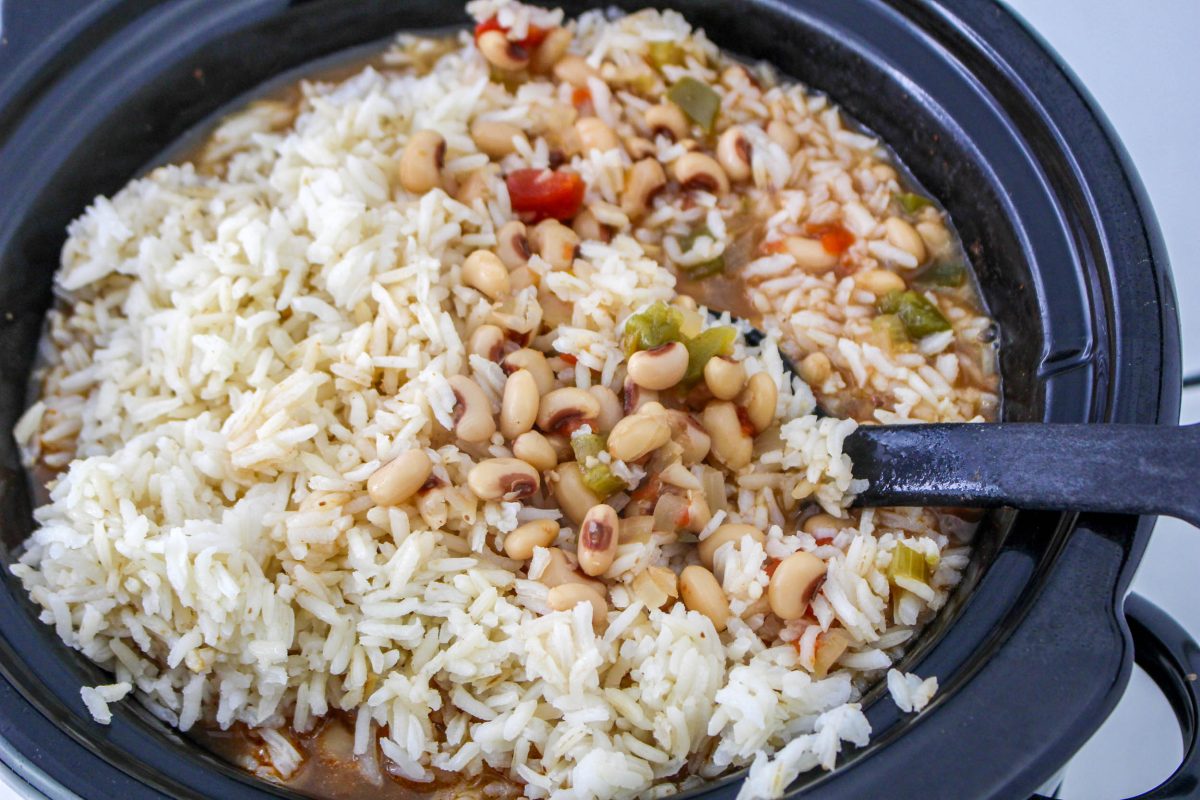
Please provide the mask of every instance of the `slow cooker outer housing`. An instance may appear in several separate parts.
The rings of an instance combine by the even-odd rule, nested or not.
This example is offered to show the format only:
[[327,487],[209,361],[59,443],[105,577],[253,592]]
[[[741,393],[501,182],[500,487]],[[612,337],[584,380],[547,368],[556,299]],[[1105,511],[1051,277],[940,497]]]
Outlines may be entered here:
[[[949,209],[979,273],[987,302],[1001,325],[1006,419],[1065,421],[1175,422],[1179,395],[1179,330],[1164,248],[1142,187],[1105,121],[1071,75],[1009,12],[987,0],[703,0],[623,1],[621,7],[675,6],[724,48],[771,63],[830,96],[891,144],[914,173]],[[0,424],[0,528],[6,564],[30,529],[28,487],[8,431],[25,404],[27,380],[66,224],[97,194],[112,193],[180,136],[238,95],[283,72],[400,29],[436,28],[466,22],[458,3],[351,0],[165,0],[60,0],[52,4],[9,0],[0,50]],[[874,733],[869,747],[847,753],[836,772],[804,775],[793,795],[900,798],[1029,796],[1057,772],[1111,710],[1127,680],[1132,657],[1121,604],[1153,523],[1149,519],[1008,511],[991,515],[962,588],[900,666],[939,677],[942,691],[920,716],[903,716],[876,691],[866,699]],[[204,753],[130,703],[119,704],[111,727],[93,724],[80,701],[78,686],[109,680],[39,624],[18,583],[8,574],[0,584],[0,756],[35,784],[87,798],[286,796]],[[733,798],[738,782],[730,780],[691,794]]]

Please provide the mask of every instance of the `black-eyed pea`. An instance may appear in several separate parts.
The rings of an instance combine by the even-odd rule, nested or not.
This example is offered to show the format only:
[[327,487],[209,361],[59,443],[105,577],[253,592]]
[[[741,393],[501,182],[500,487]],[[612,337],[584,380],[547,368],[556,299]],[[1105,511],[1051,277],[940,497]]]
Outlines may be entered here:
[[630,158],[635,161],[648,158],[653,156],[657,153],[657,149],[653,142],[643,137],[631,136],[624,139],[624,147]]
[[530,430],[517,437],[513,443],[512,448],[514,456],[528,463],[540,472],[544,472],[553,469],[558,463],[559,459],[558,454],[552,444],[540,432]]
[[490,191],[488,176],[484,169],[472,170],[459,184],[453,195],[457,201],[468,206],[473,206],[477,200],[486,201]]
[[552,71],[555,78],[576,88],[587,88],[589,78],[599,77],[599,73],[580,56],[568,54],[562,57],[553,67]]
[[555,269],[566,269],[570,267],[575,258],[575,254],[580,242],[578,235],[571,229],[555,219],[547,219],[537,224],[530,233],[530,244],[540,257]]
[[926,220],[917,223],[915,227],[925,246],[927,253],[936,255],[945,253],[952,243],[949,231],[941,221]]
[[413,133],[405,147],[399,164],[399,179],[403,188],[415,194],[423,194],[440,185],[446,145],[443,137],[434,131],[422,130]]
[[545,437],[548,443],[553,447],[559,462],[565,462],[574,459],[574,452],[570,440],[570,436],[565,433],[561,434],[550,434]]
[[468,486],[480,500],[493,500],[514,501],[523,499],[535,493],[540,485],[539,473],[531,465],[517,458],[492,458],[481,461],[472,468],[468,474]]
[[470,131],[471,137],[478,149],[493,159],[499,159],[517,151],[517,141],[525,139],[525,135],[521,128],[511,123],[497,120],[484,120],[478,119],[471,123]]
[[550,547],[548,561],[538,580],[551,589],[558,586],[573,583],[588,585],[602,595],[606,590],[604,583],[585,576],[573,567],[565,554],[560,548]]
[[658,403],[658,392],[640,387],[632,380],[627,377],[623,385],[623,411],[628,415],[636,413],[649,403]]
[[673,388],[686,374],[689,358],[688,349],[680,342],[671,342],[660,346],[637,352],[631,355],[627,363],[627,372],[630,379],[641,388],[657,391]]
[[603,385],[593,385],[587,390],[599,403],[599,412],[592,427],[598,432],[607,433],[612,430],[621,420],[625,416],[621,401],[614,391]]
[[696,611],[710,619],[718,632],[725,630],[730,614],[729,602],[720,584],[711,571],[699,565],[690,565],[683,570],[679,577],[679,592],[686,607],[692,611]]
[[484,324],[475,329],[470,336],[468,343],[468,353],[479,356],[489,361],[498,362],[502,357],[507,338],[503,330],[496,325]]
[[607,442],[607,450],[612,457],[627,462],[637,461],[670,441],[671,435],[670,427],[665,415],[645,414],[640,413],[622,418],[610,432]]
[[918,265],[925,261],[926,255],[925,245],[918,231],[909,222],[897,217],[890,217],[884,221],[886,236],[889,243],[912,256],[916,261]]
[[811,274],[822,274],[829,271],[839,263],[839,254],[828,252],[820,240],[798,236],[789,236],[784,241],[786,249],[801,270]]
[[827,513],[818,513],[805,520],[801,527],[804,532],[815,536],[819,534],[827,536],[834,535],[843,528],[852,524],[849,519],[839,519]]
[[749,464],[753,454],[753,437],[743,428],[736,406],[730,401],[713,401],[707,404],[702,415],[702,425],[711,439],[711,453],[719,463],[732,470],[740,470]]
[[463,264],[462,271],[463,282],[493,300],[508,294],[512,290],[508,271],[497,255],[487,250],[476,250],[469,255]]
[[564,387],[552,391],[542,397],[536,424],[544,433],[560,433],[573,428],[579,423],[595,420],[600,412],[600,405],[598,400],[586,390],[575,387]]
[[598,628],[603,626],[607,619],[608,606],[605,597],[591,586],[587,584],[568,582],[550,589],[547,595],[547,603],[552,610],[559,611],[569,611],[581,603],[586,603],[591,606],[592,622],[593,626]]
[[529,67],[530,71],[536,74],[547,74],[565,56],[572,39],[572,33],[568,28],[558,27],[550,31],[536,47],[531,57]]
[[748,179],[751,175],[751,147],[748,139],[743,129],[739,126],[732,126],[720,136],[717,146],[717,159],[723,169],[730,180],[739,181]]
[[674,161],[672,167],[674,176],[684,191],[700,190],[719,195],[727,194],[729,187],[729,179],[720,164],[710,156],[701,152],[689,152]]
[[775,419],[779,393],[775,381],[763,371],[750,377],[738,403],[745,409],[746,415],[757,435],[771,426]]
[[737,544],[745,537],[749,536],[752,540],[762,544],[766,541],[765,535],[757,528],[751,525],[738,523],[729,523],[718,526],[709,536],[698,543],[698,554],[702,563],[709,568],[713,568],[716,552],[725,544],[731,542]]
[[520,369],[527,369],[533,376],[537,384],[540,395],[544,395],[553,390],[555,381],[554,374],[544,354],[540,351],[529,348],[521,348],[505,356],[501,361],[501,366],[508,375]]
[[894,291],[903,291],[906,287],[905,281],[897,274],[887,269],[870,269],[854,274],[854,282],[860,288],[873,294],[878,298]]
[[499,30],[488,30],[476,38],[476,45],[479,51],[490,64],[500,70],[507,72],[515,72],[526,68],[530,61],[530,53],[519,43],[509,40],[504,32]]
[[643,158],[633,164],[627,175],[625,185],[621,195],[621,209],[631,219],[637,219],[649,211],[653,198],[666,186],[667,180],[665,172],[661,164],[655,158]]
[[585,117],[578,120],[575,124],[575,130],[584,153],[593,150],[606,151],[618,148],[620,144],[618,137],[611,127],[598,117]]
[[432,472],[432,461],[423,449],[415,449],[404,452],[375,471],[367,480],[367,491],[372,501],[381,506],[392,506],[400,504],[412,497],[426,483]]
[[634,596],[648,608],[658,610],[679,597],[678,579],[675,573],[668,568],[660,566],[650,566],[634,578],[631,587]]
[[800,149],[801,143],[800,136],[792,126],[782,119],[774,119],[768,125],[766,131],[768,137],[782,148],[789,156],[793,155]]
[[826,565],[823,560],[806,551],[798,551],[779,562],[771,576],[767,594],[772,612],[784,621],[801,618],[807,609],[811,600],[824,581],[826,574]]
[[746,374],[744,366],[740,363],[715,355],[706,362],[703,372],[706,385],[715,398],[722,400],[732,400],[741,392],[746,380]]
[[[517,293],[532,286],[536,287],[538,285],[539,277],[533,270],[528,267],[519,267],[509,272],[510,282],[510,292]],[[523,316],[518,319],[524,319]]]
[[690,126],[684,111],[677,105],[667,101],[647,109],[644,115],[645,122],[652,139],[662,134],[674,142],[686,137]]
[[555,500],[559,507],[573,524],[580,526],[591,508],[602,502],[584,483],[582,473],[577,462],[569,461],[558,465],[547,477]]
[[600,223],[594,214],[590,209],[584,209],[572,220],[572,229],[582,241],[593,240],[604,242],[610,241],[612,237],[612,229],[608,226]]
[[505,266],[511,271],[526,265],[532,253],[524,223],[518,220],[513,220],[504,224],[497,233],[496,253]]
[[580,526],[577,544],[577,556],[581,570],[589,576],[602,575],[612,564],[618,547],[620,521],[616,511],[606,504],[597,504],[588,510]]
[[820,386],[832,375],[832,364],[828,356],[820,352],[814,352],[805,357],[799,365],[800,377],[811,386]]
[[529,370],[521,369],[509,375],[505,383],[501,404],[500,419],[500,432],[506,439],[513,440],[532,429],[536,421],[540,402],[540,396],[536,381]]
[[496,432],[496,426],[491,409],[490,401],[476,382],[463,374],[449,377],[448,382],[455,395],[456,401],[452,415],[454,422],[454,433],[463,441],[475,443],[487,441]]
[[559,528],[557,521],[546,519],[539,519],[522,524],[505,536],[504,543],[505,553],[511,558],[518,560],[527,560],[532,558],[535,547],[548,547],[557,539]]

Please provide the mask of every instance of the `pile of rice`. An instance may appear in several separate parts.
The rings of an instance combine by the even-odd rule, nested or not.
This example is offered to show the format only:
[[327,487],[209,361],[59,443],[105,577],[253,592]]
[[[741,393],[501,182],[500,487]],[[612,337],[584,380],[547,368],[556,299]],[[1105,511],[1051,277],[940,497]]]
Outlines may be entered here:
[[[354,750],[365,775],[429,782],[437,770],[472,775],[489,768],[524,786],[526,797],[600,798],[665,796],[736,766],[752,764],[744,796],[775,797],[803,769],[832,767],[845,742],[865,745],[870,729],[858,702],[957,582],[969,555],[922,509],[865,511],[828,539],[797,531],[791,511],[799,498],[841,516],[858,486],[840,446],[856,422],[815,416],[813,392],[784,370],[779,347],[826,351],[837,368],[821,391],[836,392],[858,375],[881,390],[880,419],[917,419],[923,402],[940,419],[968,419],[986,413],[987,398],[961,395],[943,341],[899,363],[874,350],[855,326],[853,279],[798,274],[781,254],[754,262],[756,301],[777,337],[735,350],[749,372],[767,372],[779,387],[780,444],[734,479],[711,522],[747,522],[768,533],[765,546],[746,539],[721,553],[716,570],[735,612],[724,633],[682,603],[648,611],[623,586],[647,564],[692,564],[694,545],[624,544],[609,575],[612,607],[605,630],[594,632],[588,607],[550,612],[537,570],[499,555],[503,536],[523,522],[559,512],[475,499],[465,488],[447,492],[440,508],[376,507],[365,492],[366,478],[399,453],[424,446],[447,485],[460,488],[480,455],[430,441],[454,405],[446,376],[471,374],[495,402],[505,377],[496,364],[466,354],[468,333],[497,314],[535,330],[541,315],[534,289],[502,308],[461,283],[459,269],[469,251],[495,245],[497,228],[513,217],[503,179],[491,173],[488,198],[465,206],[440,189],[413,198],[392,177],[410,131],[436,129],[448,141],[447,174],[463,176],[487,163],[467,132],[478,115],[518,122],[543,119],[557,100],[549,82],[528,82],[509,94],[464,37],[454,49],[404,37],[388,54],[389,70],[369,68],[339,83],[305,83],[299,103],[261,102],[223,123],[199,164],[162,166],[110,198],[99,198],[71,227],[56,282],[62,308],[49,317],[43,391],[16,429],[31,463],[59,472],[15,572],[63,641],[115,675],[113,685],[83,690],[97,721],[109,721],[109,704],[130,694],[171,726],[253,726],[268,746],[272,772],[287,779],[301,764],[297,737],[335,710],[354,718]],[[644,52],[648,41],[682,41],[706,59],[664,69],[697,74],[726,93],[721,113],[736,121],[781,104],[814,149],[796,170],[766,144],[756,148],[756,183],[786,185],[767,237],[856,201],[864,211],[860,259],[888,257],[867,225],[878,217],[870,196],[849,198],[848,162],[886,161],[878,142],[843,129],[837,110],[795,86],[728,86],[717,81],[718,50],[671,11],[612,18],[592,11],[576,22],[573,49],[599,67]],[[664,232],[718,216],[709,200],[665,202],[635,231],[615,206],[626,155],[612,151],[571,161],[618,233],[610,242],[585,241],[580,255],[595,269],[555,273],[535,255],[530,264],[572,317],[536,341],[576,360],[557,362],[561,381],[622,387],[621,324],[632,312],[674,296],[674,278],[659,263]],[[766,565],[801,549],[828,561],[828,578],[811,605],[814,619],[794,621],[764,641],[764,613],[748,613],[767,585]],[[895,599],[885,571],[901,541],[936,562],[928,586]],[[812,676],[818,636],[833,625],[846,629],[853,642],[828,677]],[[646,103],[598,84],[591,93],[598,113],[616,125]],[[906,711],[923,708],[936,684],[893,672],[888,683]],[[511,25],[558,22],[556,13],[488,1],[473,8],[478,16],[508,13]],[[546,142],[531,136],[528,149],[507,157],[504,168],[547,165]],[[971,336],[981,321],[955,318],[954,336]],[[659,138],[660,159],[677,145]],[[494,443],[486,455],[511,455]]]

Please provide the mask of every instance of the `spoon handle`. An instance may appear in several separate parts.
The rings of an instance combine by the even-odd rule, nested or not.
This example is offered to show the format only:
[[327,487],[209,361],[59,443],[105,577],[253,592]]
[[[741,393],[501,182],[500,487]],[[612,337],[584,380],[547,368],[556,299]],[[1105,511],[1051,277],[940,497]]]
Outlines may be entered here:
[[845,441],[844,450],[854,462],[854,474],[869,480],[871,486],[855,500],[858,506],[939,506],[984,507],[1008,506],[1031,509],[1066,510],[1174,516],[1200,526],[1200,425],[1173,426],[1104,424],[974,423],[895,426],[861,426]]

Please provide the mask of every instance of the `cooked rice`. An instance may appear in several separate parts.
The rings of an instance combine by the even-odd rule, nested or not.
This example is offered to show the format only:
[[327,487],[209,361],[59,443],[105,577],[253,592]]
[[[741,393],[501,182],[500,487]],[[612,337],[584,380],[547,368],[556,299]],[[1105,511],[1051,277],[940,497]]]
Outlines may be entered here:
[[[550,82],[530,80],[510,96],[464,35],[453,49],[402,36],[384,62],[337,83],[304,83],[298,109],[265,100],[223,122],[198,164],[166,165],[93,204],[70,228],[56,284],[62,309],[50,314],[42,394],[16,427],[31,464],[59,472],[15,572],[63,641],[117,676],[114,685],[82,689],[83,700],[100,723],[127,691],[170,726],[254,727],[267,745],[271,771],[287,779],[304,759],[296,738],[337,709],[356,719],[354,749],[365,764],[422,783],[439,770],[477,776],[486,767],[522,784],[527,797],[605,798],[661,795],[751,763],[742,797],[776,797],[801,770],[832,767],[845,742],[864,745],[870,729],[858,701],[955,586],[969,554],[926,509],[864,511],[827,538],[797,530],[789,510],[808,501],[839,517],[860,486],[841,447],[855,420],[816,417],[813,390],[787,372],[779,353],[825,352],[836,368],[817,390],[824,399],[859,389],[875,392],[878,421],[979,419],[994,410],[995,395],[959,387],[958,370],[991,370],[990,348],[972,365],[946,348],[978,337],[991,321],[959,309],[952,332],[900,354],[873,343],[874,296],[855,289],[853,276],[804,274],[786,254],[765,255],[745,268],[771,338],[735,349],[749,373],[766,372],[779,388],[779,439],[712,501],[714,522],[747,522],[767,533],[765,545],[747,538],[718,550],[715,569],[735,613],[724,633],[681,603],[648,612],[627,587],[645,566],[696,563],[694,544],[654,540],[624,545],[606,578],[613,584],[607,629],[596,634],[587,607],[550,612],[540,577],[549,555],[540,547],[524,575],[498,548],[518,523],[559,513],[475,498],[461,486],[480,457],[511,455],[499,435],[483,452],[432,444],[433,431],[452,424],[451,374],[472,374],[495,405],[504,379],[496,364],[465,354],[468,333],[500,314],[518,330],[536,330],[542,318],[536,288],[496,305],[460,282],[465,255],[496,243],[496,228],[512,216],[505,182],[489,172],[490,200],[465,206],[439,188],[415,198],[391,182],[410,131],[433,128],[448,142],[447,171],[465,174],[480,166],[468,122],[482,115],[526,125],[551,116],[559,100]],[[846,257],[856,269],[909,264],[883,237],[881,223],[897,183],[878,141],[845,127],[836,108],[799,86],[721,78],[719,50],[675,12],[645,12],[622,18],[591,11],[576,21],[572,51],[617,70],[642,59],[649,41],[681,41],[690,57],[664,73],[699,77],[722,93],[722,123],[742,122],[754,143],[753,182],[779,200],[764,233],[772,242],[812,224],[841,219],[859,238]],[[715,196],[667,199],[634,230],[616,205],[628,156],[611,150],[569,162],[588,184],[587,202],[619,235],[581,245],[590,270],[556,271],[535,255],[529,266],[570,311],[570,320],[535,341],[576,361],[554,360],[560,381],[622,389],[621,325],[630,314],[674,295],[675,280],[658,258],[708,260],[726,246]],[[828,576],[807,619],[781,626],[760,610],[769,564],[802,549],[828,561]],[[438,507],[374,507],[364,482],[381,464],[412,448],[424,448],[448,489]],[[471,8],[480,19],[496,14],[515,32],[558,23],[559,15],[499,0],[478,0]],[[900,543],[937,563],[929,582],[897,594],[886,572]],[[618,127],[639,120],[647,102],[594,80],[596,113]],[[826,678],[812,675],[816,642],[833,625],[851,634],[850,648]],[[886,680],[905,711],[924,708],[937,684],[891,671]],[[781,112],[806,141],[793,159],[763,134],[763,118]],[[533,135],[501,168],[547,165],[548,143]],[[685,255],[676,238],[699,220],[708,220],[714,239]],[[662,136],[654,145],[664,163],[682,152]]]

